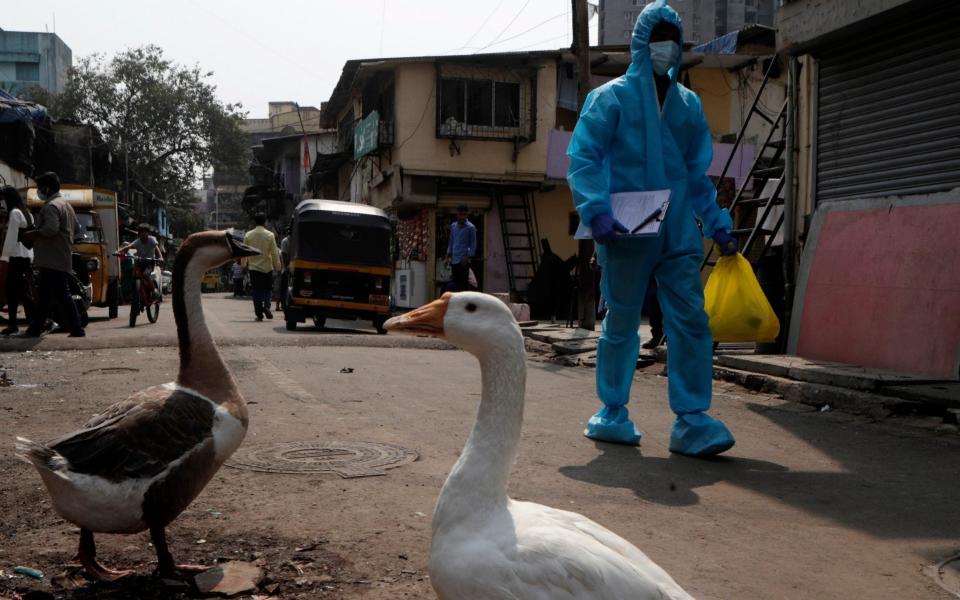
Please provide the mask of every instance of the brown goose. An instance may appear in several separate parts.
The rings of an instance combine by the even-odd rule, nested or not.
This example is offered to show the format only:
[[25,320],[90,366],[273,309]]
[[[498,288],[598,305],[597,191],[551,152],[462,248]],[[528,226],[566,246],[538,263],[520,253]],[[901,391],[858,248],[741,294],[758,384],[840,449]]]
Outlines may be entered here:
[[149,529],[158,559],[158,573],[163,578],[177,578],[178,572],[165,540],[165,527],[191,503],[244,438],[249,423],[245,403],[206,326],[201,305],[201,279],[205,271],[239,257],[254,255],[260,252],[234,240],[227,232],[209,231],[195,234],[186,239],[178,252],[173,273],[173,308],[178,334],[180,365],[177,381],[145,389],[94,417],[81,429],[44,445],[17,437],[17,454],[36,466],[58,514],[81,528],[78,559],[88,574],[96,580],[112,580],[130,573],[110,570],[97,562],[93,533],[135,533]]

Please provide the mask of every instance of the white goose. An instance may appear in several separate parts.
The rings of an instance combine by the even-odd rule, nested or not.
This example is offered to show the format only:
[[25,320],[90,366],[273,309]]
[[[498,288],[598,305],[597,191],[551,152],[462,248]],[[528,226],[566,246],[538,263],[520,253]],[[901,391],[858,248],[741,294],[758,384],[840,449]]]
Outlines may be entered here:
[[62,517],[81,528],[78,559],[88,574],[96,580],[112,580],[130,573],[110,570],[97,562],[93,533],[135,533],[149,529],[158,559],[158,572],[162,578],[176,578],[179,567],[175,564],[166,544],[165,529],[194,499],[243,440],[249,423],[245,403],[205,324],[201,303],[201,279],[204,272],[235,258],[259,254],[257,250],[235,241],[225,232],[201,232],[186,238],[177,255],[173,275],[173,307],[178,334],[180,367],[176,382],[150,387],[106,409],[79,430],[44,445],[17,437],[17,454],[35,466],[51,496],[54,509]]
[[490,295],[469,292],[445,295],[440,299],[385,323],[388,331],[441,337],[478,357],[482,375],[482,396],[477,421],[461,455],[444,484],[435,509],[430,565],[431,584],[441,600],[603,600],[692,599],[667,573],[632,544],[582,515],[528,502],[514,501],[507,496],[507,483],[520,439],[525,395],[526,363],[523,337],[513,316],[505,304]]

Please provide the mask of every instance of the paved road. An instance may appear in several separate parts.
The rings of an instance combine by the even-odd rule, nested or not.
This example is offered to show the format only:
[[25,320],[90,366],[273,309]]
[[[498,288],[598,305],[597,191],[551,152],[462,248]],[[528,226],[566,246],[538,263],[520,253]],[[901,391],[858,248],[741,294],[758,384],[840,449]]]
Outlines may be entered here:
[[[920,570],[960,550],[960,526],[956,506],[960,466],[960,439],[829,412],[825,413],[717,383],[714,413],[729,423],[739,442],[726,457],[705,461],[673,456],[666,449],[671,416],[666,403],[666,380],[655,375],[659,367],[637,372],[631,408],[645,434],[640,449],[596,444],[579,435],[593,409],[593,371],[531,360],[523,441],[511,485],[511,495],[581,512],[634,541],[698,598],[880,599],[951,598]],[[439,488],[471,428],[480,395],[477,362],[466,353],[414,347],[427,342],[377,335],[365,326],[337,323],[337,332],[285,332],[282,321],[256,323],[248,303],[208,294],[204,307],[215,337],[232,342],[222,350],[251,408],[251,429],[244,448],[255,448],[278,442],[353,441],[393,444],[416,451],[421,459],[377,477],[343,479],[333,474],[290,475],[223,469],[200,498],[170,530],[181,545],[201,537],[227,557],[252,537],[290,548],[321,537],[353,576],[330,598],[432,598],[426,579],[431,511]],[[49,336],[33,353],[0,353],[0,362],[18,385],[0,391],[0,429],[43,440],[81,423],[92,413],[147,385],[171,380],[178,366],[167,305],[158,324],[127,329],[125,321],[96,321],[85,341]],[[8,470],[0,489],[0,510],[9,526],[0,526],[0,570],[18,564],[49,564],[69,560],[76,540],[42,500],[31,468],[13,461],[9,444],[0,447],[0,465]],[[145,539],[102,536],[105,555],[150,559]],[[273,574],[285,581],[292,573]]]

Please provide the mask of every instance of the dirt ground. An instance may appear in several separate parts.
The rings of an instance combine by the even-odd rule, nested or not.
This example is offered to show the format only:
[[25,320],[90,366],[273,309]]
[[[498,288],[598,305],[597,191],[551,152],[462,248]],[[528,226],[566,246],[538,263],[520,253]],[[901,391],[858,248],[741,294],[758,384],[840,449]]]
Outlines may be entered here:
[[[739,443],[726,457],[705,461],[671,455],[666,449],[671,418],[666,401],[666,382],[656,365],[638,372],[631,407],[645,435],[640,449],[598,444],[580,436],[584,422],[595,408],[592,371],[531,360],[523,441],[511,485],[511,496],[581,512],[636,543],[696,597],[708,599],[951,598],[920,570],[960,551],[960,525],[956,505],[960,473],[960,437],[832,412],[824,413],[717,383],[713,413],[728,422]],[[224,467],[201,495],[167,530],[177,561],[208,564],[229,560],[258,561],[267,574],[257,593],[260,597],[365,599],[434,598],[427,574],[431,516],[436,496],[471,427],[479,397],[479,373],[474,360],[463,352],[414,348],[286,345],[273,323],[256,340],[222,350],[251,408],[251,427],[242,450],[285,441],[363,441],[397,445],[417,452],[420,459],[377,476],[345,479],[335,474],[276,474]],[[0,598],[186,598],[190,593],[167,590],[150,576],[156,561],[147,534],[97,537],[101,557],[110,567],[136,570],[138,576],[123,583],[64,589],[60,579],[76,550],[78,531],[55,514],[34,470],[13,457],[13,436],[45,441],[80,425],[91,415],[136,390],[173,379],[178,358],[174,347],[114,348],[100,336],[100,349],[0,353],[0,367],[16,385],[0,389],[0,428],[8,441],[0,444]],[[246,332],[245,316],[226,304],[216,304],[216,331]],[[12,573],[20,565],[41,570],[46,577],[39,581]]]

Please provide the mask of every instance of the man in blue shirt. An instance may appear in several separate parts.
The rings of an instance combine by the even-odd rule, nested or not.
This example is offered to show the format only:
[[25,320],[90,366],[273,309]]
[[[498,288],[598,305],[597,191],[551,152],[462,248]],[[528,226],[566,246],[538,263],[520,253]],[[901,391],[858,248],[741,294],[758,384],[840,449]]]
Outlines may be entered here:
[[476,227],[467,219],[468,209],[464,204],[457,208],[457,220],[452,224],[448,246],[446,260],[451,264],[453,281],[453,291],[463,291],[469,289],[468,281],[471,258],[476,254]]

